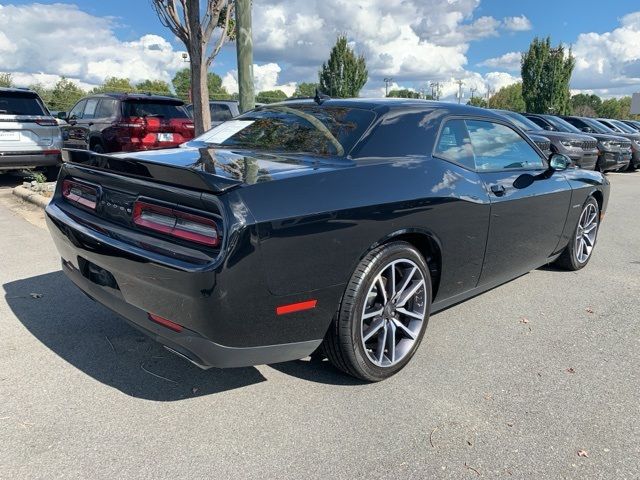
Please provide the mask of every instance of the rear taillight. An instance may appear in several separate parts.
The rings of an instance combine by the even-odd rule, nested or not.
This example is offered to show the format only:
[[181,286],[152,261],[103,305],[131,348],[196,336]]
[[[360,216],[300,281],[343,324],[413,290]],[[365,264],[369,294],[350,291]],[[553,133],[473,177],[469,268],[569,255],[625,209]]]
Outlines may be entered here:
[[85,207],[94,210],[96,209],[97,198],[98,194],[97,189],[91,186],[81,183],[66,179],[62,183],[62,196],[68,201]]
[[52,118],[47,118],[43,119],[36,119],[35,123],[41,126],[58,126],[58,124],[56,120]]
[[140,201],[135,201],[133,208],[133,221],[137,226],[185,240],[212,247],[218,246],[220,242],[220,237],[218,233],[218,229],[215,221],[209,218],[175,209]]

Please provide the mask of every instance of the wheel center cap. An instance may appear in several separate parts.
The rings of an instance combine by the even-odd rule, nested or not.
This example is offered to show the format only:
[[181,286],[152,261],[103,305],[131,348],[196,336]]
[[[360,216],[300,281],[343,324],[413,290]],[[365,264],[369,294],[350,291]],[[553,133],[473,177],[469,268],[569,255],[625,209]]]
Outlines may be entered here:
[[395,305],[391,302],[390,302],[385,305],[383,315],[386,319],[392,317],[395,311]]

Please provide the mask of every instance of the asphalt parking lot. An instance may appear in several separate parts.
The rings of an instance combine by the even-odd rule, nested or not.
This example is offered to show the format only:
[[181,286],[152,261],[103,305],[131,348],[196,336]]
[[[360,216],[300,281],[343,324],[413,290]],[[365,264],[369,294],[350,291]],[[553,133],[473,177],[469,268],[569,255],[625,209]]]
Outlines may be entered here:
[[404,372],[380,384],[362,384],[342,375],[326,363],[308,360],[254,368],[201,371],[136,332],[108,310],[87,299],[61,274],[55,249],[36,212],[12,202],[4,179],[0,200],[0,432],[0,478],[390,478],[573,478],[640,479],[640,214],[640,174],[609,174],[612,185],[611,199],[594,257],[587,268],[574,274],[545,267],[432,317],[420,350]]

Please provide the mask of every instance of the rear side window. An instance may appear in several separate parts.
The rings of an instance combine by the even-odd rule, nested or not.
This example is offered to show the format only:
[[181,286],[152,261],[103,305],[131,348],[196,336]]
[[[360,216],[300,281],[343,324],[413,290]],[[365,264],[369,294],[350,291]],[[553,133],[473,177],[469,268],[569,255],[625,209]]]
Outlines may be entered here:
[[489,121],[472,120],[465,121],[475,156],[476,170],[481,171],[499,171],[507,169],[544,169],[544,163],[539,155],[526,140],[510,127]]
[[189,118],[185,109],[179,104],[168,102],[140,100],[129,100],[124,102],[124,117],[142,117],[147,116],[167,118]]
[[428,135],[427,130],[434,126],[429,117],[431,112],[389,112],[383,119],[372,134],[368,137],[366,142],[356,155],[360,157],[396,157],[425,155],[429,152]]
[[232,113],[228,105],[224,104],[210,104],[211,120],[214,121],[226,121],[232,119],[233,117]]
[[0,95],[0,114],[17,115],[47,115],[39,99],[35,94],[27,92],[23,93],[19,92],[2,92]]
[[544,129],[548,128],[550,126],[548,123],[541,119],[537,117],[527,117],[527,118],[540,127]]
[[471,170],[475,169],[474,153],[464,120],[452,120],[445,123],[441,131],[440,136],[435,151],[436,156],[461,165]]
[[95,118],[109,118],[115,116],[117,106],[118,102],[114,99],[102,98],[99,103],[95,113]]
[[84,108],[86,104],[87,100],[81,100],[81,101],[77,103],[69,113],[68,117],[71,119],[81,119],[83,115]]
[[96,109],[98,105],[99,99],[97,98],[90,98],[86,102],[82,118],[85,119],[91,119],[95,118],[95,115]]

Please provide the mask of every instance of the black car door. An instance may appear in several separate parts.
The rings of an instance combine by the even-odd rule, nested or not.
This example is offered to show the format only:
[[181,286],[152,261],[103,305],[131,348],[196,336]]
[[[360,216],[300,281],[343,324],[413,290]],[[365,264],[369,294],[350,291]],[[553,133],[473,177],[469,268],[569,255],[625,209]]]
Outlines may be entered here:
[[543,265],[556,249],[563,231],[571,200],[571,186],[562,173],[548,170],[546,161],[528,139],[511,127],[498,121],[474,120],[466,120],[478,174],[488,193],[491,201],[490,223],[480,285],[497,284]]
[[86,99],[83,99],[76,104],[67,115],[67,124],[62,126],[61,128],[63,135],[63,144],[65,148],[87,148],[82,146],[84,145],[81,127],[83,127],[77,123],[82,120],[83,113],[86,103]]

